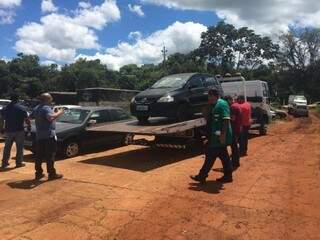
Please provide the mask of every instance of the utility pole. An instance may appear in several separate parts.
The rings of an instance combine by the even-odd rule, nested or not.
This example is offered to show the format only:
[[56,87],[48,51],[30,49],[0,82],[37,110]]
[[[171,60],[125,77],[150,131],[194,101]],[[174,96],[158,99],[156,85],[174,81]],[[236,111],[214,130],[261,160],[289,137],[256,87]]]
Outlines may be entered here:
[[166,59],[168,50],[166,49],[165,45],[164,45],[162,50],[161,50],[163,57],[163,66],[165,70],[166,68]]

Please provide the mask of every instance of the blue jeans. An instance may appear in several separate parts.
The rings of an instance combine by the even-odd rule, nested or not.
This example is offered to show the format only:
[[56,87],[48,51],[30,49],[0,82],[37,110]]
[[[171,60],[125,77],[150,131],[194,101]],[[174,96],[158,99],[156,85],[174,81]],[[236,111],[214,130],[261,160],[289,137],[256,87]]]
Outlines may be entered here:
[[18,132],[6,132],[5,135],[5,146],[3,152],[3,158],[2,160],[3,164],[7,164],[10,158],[11,153],[11,149],[14,142],[15,142],[16,146],[16,165],[21,165],[23,161],[23,151],[25,135],[24,131],[20,131]]
[[216,158],[220,158],[222,162],[224,173],[224,175],[228,176],[232,175],[233,170],[232,166],[228,152],[227,147],[208,147],[206,152],[205,161],[198,175],[201,178],[206,179],[208,176],[209,171],[210,171],[213,166],[216,159]]

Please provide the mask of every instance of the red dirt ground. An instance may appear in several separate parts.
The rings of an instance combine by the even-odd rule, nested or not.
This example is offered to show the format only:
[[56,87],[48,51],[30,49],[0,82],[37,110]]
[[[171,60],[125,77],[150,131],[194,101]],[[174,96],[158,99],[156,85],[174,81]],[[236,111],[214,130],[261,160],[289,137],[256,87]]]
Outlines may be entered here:
[[[234,183],[221,185],[213,180],[222,175],[219,171],[221,164],[217,161],[206,185],[199,185],[191,181],[188,176],[197,172],[203,161],[203,156],[196,153],[185,153],[166,150],[155,150],[134,146],[120,148],[97,153],[91,153],[72,159],[56,162],[57,169],[65,175],[65,179],[49,182],[45,180],[38,184],[32,180],[34,174],[32,161],[33,155],[27,153],[26,158],[30,163],[24,168],[0,172],[0,239],[38,240],[57,239],[66,240],[87,239],[91,240],[106,239],[169,239],[173,240],[206,239],[255,239],[320,239],[320,174],[320,120],[313,114],[309,119],[291,119],[285,122],[280,121],[272,125],[268,136],[254,137],[250,140],[249,156],[242,159],[240,168],[234,173]],[[3,143],[0,147],[2,153]]]

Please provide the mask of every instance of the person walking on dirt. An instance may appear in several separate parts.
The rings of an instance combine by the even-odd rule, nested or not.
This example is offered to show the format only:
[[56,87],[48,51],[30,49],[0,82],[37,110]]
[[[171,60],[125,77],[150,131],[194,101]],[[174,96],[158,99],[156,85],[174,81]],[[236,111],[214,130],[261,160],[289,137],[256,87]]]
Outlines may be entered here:
[[35,177],[36,180],[39,180],[44,177],[42,166],[42,160],[45,160],[47,165],[48,179],[51,180],[58,179],[64,176],[56,173],[54,166],[54,162],[57,149],[57,138],[55,130],[55,120],[65,112],[61,109],[56,112],[54,112],[51,105],[53,100],[52,96],[48,93],[43,93],[40,97],[41,102],[33,111],[30,117],[35,119],[36,131],[36,144]]
[[3,109],[1,113],[3,117],[4,121],[5,143],[4,152],[3,150],[2,168],[5,168],[9,166],[9,162],[11,150],[14,141],[16,145],[16,168],[26,166],[23,162],[23,151],[25,135],[24,128],[24,122],[29,124],[27,111],[18,103],[19,99],[19,95],[15,94],[11,94],[11,103]]
[[251,127],[251,109],[252,107],[250,103],[246,101],[244,96],[239,96],[237,100],[240,105],[241,111],[242,126],[242,130],[240,136],[240,156],[247,156],[248,146],[249,131]]
[[241,108],[239,104],[238,104],[230,95],[225,97],[225,100],[229,103],[231,115],[232,136],[232,145],[231,143],[232,159],[233,169],[237,169],[240,165],[240,159],[239,140],[240,136],[242,127]]
[[208,96],[209,100],[212,104],[211,113],[211,119],[209,119],[211,127],[209,134],[210,138],[207,149],[204,163],[198,174],[190,178],[201,183],[205,183],[207,177],[209,172],[214,164],[216,158],[220,158],[222,162],[224,174],[223,177],[217,179],[217,181],[224,182],[232,182],[232,166],[228,152],[227,146],[231,144],[232,140],[232,132],[230,124],[230,109],[227,102],[220,98],[219,90],[214,89],[210,89]]

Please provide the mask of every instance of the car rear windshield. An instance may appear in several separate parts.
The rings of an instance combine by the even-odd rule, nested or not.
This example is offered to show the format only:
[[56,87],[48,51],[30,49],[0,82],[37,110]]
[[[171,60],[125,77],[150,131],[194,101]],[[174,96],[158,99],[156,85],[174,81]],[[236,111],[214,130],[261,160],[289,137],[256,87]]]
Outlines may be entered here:
[[167,76],[162,78],[155,83],[151,88],[156,88],[154,89],[161,88],[180,88],[184,86],[189,78],[191,77],[187,75],[174,75],[172,76]]
[[69,109],[65,111],[64,114],[57,119],[57,122],[60,122],[74,124],[80,124],[84,122],[88,116],[90,112],[90,110],[76,109]]

